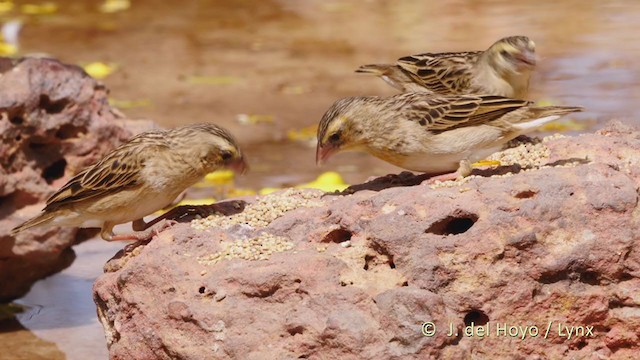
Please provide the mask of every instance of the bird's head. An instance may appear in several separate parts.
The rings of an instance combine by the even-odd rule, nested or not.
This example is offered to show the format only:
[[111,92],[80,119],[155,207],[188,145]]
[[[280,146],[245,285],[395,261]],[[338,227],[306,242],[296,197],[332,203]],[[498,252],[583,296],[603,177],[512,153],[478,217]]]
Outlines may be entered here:
[[526,36],[511,36],[499,40],[491,46],[488,50],[489,55],[497,68],[514,73],[519,73],[531,71],[536,65],[537,60],[535,52],[535,43]]
[[190,143],[185,145],[198,152],[196,156],[200,156],[200,161],[203,165],[205,171],[210,172],[222,168],[227,168],[241,174],[248,170],[248,166],[240,148],[235,139],[230,132],[223,128],[213,124],[204,123],[187,126],[181,129],[189,135],[185,137]]
[[361,106],[361,103],[366,102],[366,98],[358,97],[346,98],[336,101],[326,112],[319,123],[317,135],[316,164],[322,164],[332,155],[338,152],[356,148],[361,145],[362,139],[362,132],[360,128],[359,123],[363,115]]

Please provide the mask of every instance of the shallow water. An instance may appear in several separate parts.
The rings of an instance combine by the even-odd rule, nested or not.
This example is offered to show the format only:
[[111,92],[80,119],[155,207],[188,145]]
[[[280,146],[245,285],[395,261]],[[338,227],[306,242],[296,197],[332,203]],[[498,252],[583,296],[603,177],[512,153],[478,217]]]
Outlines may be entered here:
[[[176,6],[169,2],[134,0],[130,9],[116,14],[99,14],[97,1],[58,1],[59,11],[54,15],[25,17],[20,39],[21,52],[46,52],[67,62],[82,63],[101,61],[118,65],[114,73],[104,80],[115,100],[137,101],[140,106],[122,109],[129,117],[154,119],[164,127],[206,120],[229,127],[243,144],[253,171],[239,180],[238,186],[256,188],[308,182],[324,170],[338,170],[349,183],[361,182],[371,176],[399,170],[363,154],[338,155],[323,168],[315,167],[313,147],[286,141],[286,132],[316,123],[335,99],[355,95],[391,95],[395,91],[378,79],[353,73],[360,64],[389,62],[412,53],[483,49],[502,36],[521,34],[530,36],[536,43],[541,61],[532,82],[532,100],[546,99],[558,104],[586,106],[588,111],[573,118],[599,127],[615,116],[639,125],[640,65],[636,60],[640,54],[640,1],[563,0],[554,2],[490,0],[397,2],[377,0],[361,1],[225,0],[189,1]],[[7,350],[0,352],[0,358],[23,358],[24,341],[33,341],[34,335],[44,340],[35,348],[51,352],[49,358],[61,357],[61,351],[70,359],[106,358],[104,339],[91,297],[91,282],[101,273],[102,265],[123,245],[92,241],[77,246],[78,258],[68,270],[40,282],[19,302],[31,306],[28,312],[18,316],[19,323],[33,332],[21,332],[12,322],[11,332],[0,332],[0,341]],[[271,115],[274,122],[247,126],[236,121],[238,114]],[[3,15],[5,21],[14,15]]]

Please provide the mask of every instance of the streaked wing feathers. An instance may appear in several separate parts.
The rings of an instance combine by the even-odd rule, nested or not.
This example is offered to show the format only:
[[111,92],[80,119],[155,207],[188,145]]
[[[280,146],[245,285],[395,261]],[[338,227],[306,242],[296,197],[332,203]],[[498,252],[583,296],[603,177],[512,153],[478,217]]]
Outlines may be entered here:
[[457,53],[422,54],[409,56],[401,58],[397,61],[398,66],[409,73],[414,79],[418,83],[435,92],[443,94],[463,94],[471,85],[472,67],[478,57],[483,52],[455,52]]
[[414,101],[412,101],[406,110],[408,119],[417,122],[427,130],[436,133],[457,128],[485,124],[497,120],[507,113],[513,111],[529,104],[529,102],[522,100],[518,100],[496,96],[455,96],[439,97],[435,98],[416,94]]
[[168,149],[168,145],[159,133],[146,133],[133,139],[129,142],[114,150],[97,163],[85,169],[75,176],[66,184],[48,199],[45,210],[50,210],[65,205],[85,200],[93,197],[105,195],[114,191],[135,186],[139,184],[141,170],[144,166],[145,160],[156,153]]

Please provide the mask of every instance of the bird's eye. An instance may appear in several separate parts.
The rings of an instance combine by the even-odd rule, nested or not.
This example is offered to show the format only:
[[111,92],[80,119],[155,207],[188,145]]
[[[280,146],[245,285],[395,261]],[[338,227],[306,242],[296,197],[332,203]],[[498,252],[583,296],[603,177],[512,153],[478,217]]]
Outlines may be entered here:
[[509,55],[509,53],[505,50],[501,50],[500,53],[503,57],[508,57]]
[[223,151],[221,154],[221,156],[222,160],[227,161],[231,159],[233,155],[230,151]]
[[333,133],[333,134],[329,136],[328,141],[332,143],[335,143],[339,141],[340,139],[340,134],[338,133]]

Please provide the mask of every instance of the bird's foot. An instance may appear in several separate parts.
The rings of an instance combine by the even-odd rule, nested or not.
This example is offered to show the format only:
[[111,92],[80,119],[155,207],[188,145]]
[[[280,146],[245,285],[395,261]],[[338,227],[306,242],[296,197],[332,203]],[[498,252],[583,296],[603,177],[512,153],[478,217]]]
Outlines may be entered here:
[[463,177],[457,171],[455,172],[449,173],[435,176],[431,177],[427,180],[427,184],[432,185],[440,182],[449,181],[461,180]]
[[171,227],[177,223],[177,221],[165,219],[163,219],[145,230],[141,231],[137,231],[130,233],[126,234],[112,235],[109,241],[150,241],[153,237],[157,235],[161,232]]
[[459,166],[456,172],[448,173],[431,177],[426,181],[430,185],[436,184],[437,182],[452,181],[458,181],[470,175],[472,171],[472,165],[468,160],[464,159],[459,162]]

